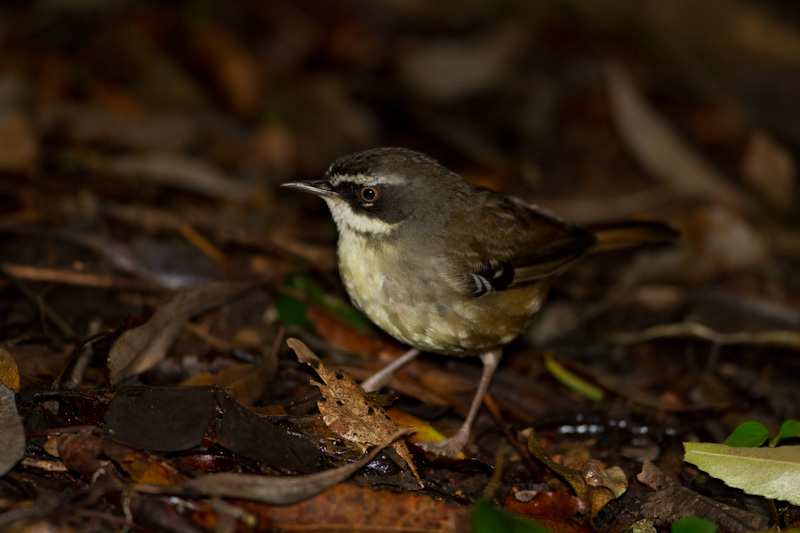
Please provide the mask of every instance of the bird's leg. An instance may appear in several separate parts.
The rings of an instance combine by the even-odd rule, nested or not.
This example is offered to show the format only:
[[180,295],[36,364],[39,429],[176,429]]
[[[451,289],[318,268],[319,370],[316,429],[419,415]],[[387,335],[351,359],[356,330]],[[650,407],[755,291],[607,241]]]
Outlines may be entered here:
[[420,351],[416,349],[411,349],[381,370],[374,374],[369,378],[361,383],[361,387],[367,392],[371,392],[379,389],[388,383],[395,371],[404,366],[419,355]]
[[467,418],[454,435],[449,438],[442,441],[432,442],[425,442],[418,444],[425,450],[441,455],[454,456],[459,454],[468,441],[470,434],[472,425],[486,393],[493,374],[500,360],[502,353],[501,349],[497,349],[486,353],[481,356],[481,360],[483,364],[483,370],[479,385],[471,405]]

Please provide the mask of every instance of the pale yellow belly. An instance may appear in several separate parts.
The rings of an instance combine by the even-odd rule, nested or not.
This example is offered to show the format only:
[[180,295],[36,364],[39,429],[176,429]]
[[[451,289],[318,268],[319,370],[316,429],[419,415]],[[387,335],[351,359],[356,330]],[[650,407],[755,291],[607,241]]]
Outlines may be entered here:
[[476,297],[462,293],[458,283],[443,274],[444,265],[407,257],[399,257],[388,248],[378,250],[358,234],[340,237],[339,248],[340,272],[345,286],[353,302],[370,320],[397,340],[423,351],[452,355],[477,355],[508,343],[526,330],[542,301],[544,287],[534,286]]

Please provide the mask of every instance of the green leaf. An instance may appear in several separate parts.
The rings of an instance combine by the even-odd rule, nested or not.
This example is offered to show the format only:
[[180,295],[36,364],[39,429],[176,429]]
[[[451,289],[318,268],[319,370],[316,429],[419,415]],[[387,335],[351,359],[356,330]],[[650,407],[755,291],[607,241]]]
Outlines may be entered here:
[[285,325],[294,325],[306,329],[311,329],[313,326],[307,315],[304,303],[287,295],[279,293],[275,299],[275,307],[277,311],[279,322]]
[[283,284],[297,294],[297,298],[284,294],[280,295],[276,300],[276,307],[280,321],[285,324],[297,325],[309,329],[313,326],[306,313],[305,308],[306,303],[311,302],[360,329],[367,330],[371,328],[370,322],[360,313],[348,303],[336,297],[329,295],[309,276],[301,274],[289,274]]
[[775,438],[771,444],[772,446],[776,445],[780,441],[785,439],[794,438],[800,438],[800,421],[794,420],[786,420],[782,425],[779,431],[779,433]]
[[694,516],[688,516],[674,522],[671,527],[671,533],[715,533],[717,529],[716,524],[710,520]]
[[760,446],[770,438],[770,434],[767,428],[759,422],[753,421],[749,421],[741,424],[725,439],[724,444],[729,446],[740,447],[756,447]]
[[695,465],[712,476],[720,479],[730,486],[739,488],[748,493],[787,501],[795,505],[800,505],[800,446],[786,446],[771,448],[733,447],[722,444],[684,442],[685,454],[684,460]]
[[600,388],[576,375],[555,360],[552,349],[545,353],[544,360],[546,368],[556,380],[569,389],[580,394],[589,399],[595,402],[601,402],[604,398],[604,391]]
[[549,533],[548,529],[534,521],[518,515],[496,509],[490,502],[484,499],[480,499],[475,501],[472,507],[471,518],[471,529],[473,533],[493,533],[497,532],[512,533]]

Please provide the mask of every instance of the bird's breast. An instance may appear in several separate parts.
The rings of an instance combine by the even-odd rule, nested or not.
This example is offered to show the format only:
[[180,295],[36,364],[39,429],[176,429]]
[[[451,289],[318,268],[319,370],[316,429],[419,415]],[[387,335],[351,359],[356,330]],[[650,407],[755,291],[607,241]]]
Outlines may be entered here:
[[422,246],[409,250],[400,250],[390,242],[369,240],[366,236],[353,232],[340,233],[338,252],[341,277],[351,300],[370,320],[399,341],[423,351],[452,355],[477,355],[508,343],[526,329],[541,304],[544,288],[536,286],[489,294],[477,297],[465,292],[462,283],[463,273],[457,271],[442,253],[437,254],[435,248]]

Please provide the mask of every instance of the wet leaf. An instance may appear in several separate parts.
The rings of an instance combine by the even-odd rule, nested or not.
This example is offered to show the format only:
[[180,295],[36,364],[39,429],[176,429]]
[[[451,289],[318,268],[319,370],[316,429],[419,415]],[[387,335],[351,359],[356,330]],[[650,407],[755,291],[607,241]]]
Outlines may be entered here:
[[750,494],[788,501],[796,505],[800,505],[800,446],[786,446],[771,448],[751,448],[733,447],[722,444],[684,442],[686,452],[684,460],[697,466],[712,476],[720,479],[730,486],[739,488]]
[[530,517],[534,519],[549,531],[563,533],[582,533],[591,530],[583,518],[588,510],[586,503],[573,495],[562,491],[519,491],[513,495],[507,495],[505,502],[505,508],[509,511]]
[[107,437],[135,448],[154,451],[183,451],[199,445],[208,438],[237,454],[263,463],[303,472],[313,471],[320,454],[319,448],[305,438],[271,423],[268,418],[251,412],[223,392],[210,387],[150,387],[123,390],[112,400],[105,418],[104,427]]
[[527,443],[528,451],[538,460],[563,479],[571,486],[577,497],[588,504],[592,516],[596,517],[607,503],[623,494],[627,488],[627,478],[619,467],[612,467],[607,469],[597,460],[587,460],[580,471],[567,467],[554,461],[544,449],[532,430]]
[[[393,422],[383,408],[368,395],[351,376],[340,371],[336,372],[328,370],[306,345],[297,339],[291,338],[286,342],[296,353],[299,361],[310,365],[325,383],[311,382],[320,389],[323,397],[317,404],[327,426],[335,433],[357,444],[363,449],[384,441],[401,427]],[[400,441],[394,443],[395,451],[404,459],[421,487],[421,482],[409,450],[404,442]]]
[[170,347],[188,320],[192,317],[219,306],[245,291],[253,287],[254,283],[230,282],[211,282],[200,286],[177,290],[170,299],[162,304],[145,324],[124,332],[116,342],[109,353],[108,364],[112,383],[117,383],[150,369],[164,359]]
[[17,410],[14,392],[4,384],[0,383],[0,450],[4,450],[0,455],[0,477],[9,472],[25,455],[25,448],[26,444],[25,433],[22,420]]
[[528,451],[548,468],[561,477],[570,485],[578,498],[588,503],[588,489],[580,472],[555,462],[544,449],[536,436],[533,430],[528,438],[527,445]]

